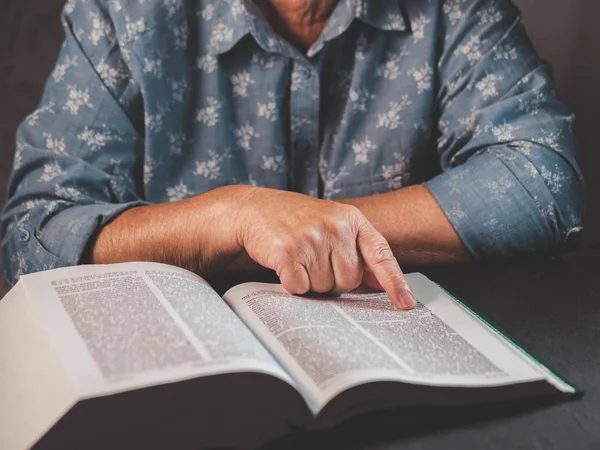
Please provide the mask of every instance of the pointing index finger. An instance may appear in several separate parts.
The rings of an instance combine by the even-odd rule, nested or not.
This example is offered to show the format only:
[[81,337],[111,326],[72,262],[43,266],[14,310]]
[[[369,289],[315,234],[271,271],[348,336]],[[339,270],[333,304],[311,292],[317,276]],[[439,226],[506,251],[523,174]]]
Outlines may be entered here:
[[416,299],[392,251],[384,237],[369,224],[368,226],[361,226],[358,233],[357,239],[357,243],[365,265],[365,270],[371,272],[388,295],[395,306],[404,310],[413,308],[416,304]]

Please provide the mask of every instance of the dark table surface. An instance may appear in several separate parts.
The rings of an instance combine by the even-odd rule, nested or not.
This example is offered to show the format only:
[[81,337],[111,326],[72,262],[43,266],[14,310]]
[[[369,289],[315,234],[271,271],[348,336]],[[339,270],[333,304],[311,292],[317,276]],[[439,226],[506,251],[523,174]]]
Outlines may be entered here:
[[388,449],[514,449],[559,450],[600,449],[600,248],[557,256],[540,257],[516,262],[434,269],[423,272],[484,316],[555,371],[585,393],[581,399],[565,402],[533,402],[442,410],[403,411],[374,415],[343,425],[332,431],[298,435],[269,444],[267,449],[301,449],[330,448],[383,450]]

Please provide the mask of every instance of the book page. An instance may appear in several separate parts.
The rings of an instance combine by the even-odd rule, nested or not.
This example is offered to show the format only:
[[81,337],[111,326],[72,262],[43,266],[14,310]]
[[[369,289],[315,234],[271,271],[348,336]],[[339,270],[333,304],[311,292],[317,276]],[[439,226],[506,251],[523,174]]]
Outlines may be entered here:
[[243,324],[214,290],[199,277],[182,269],[155,263],[128,263],[124,264],[82,266],[44,272],[23,277],[24,285],[34,303],[40,310],[50,336],[62,362],[75,381],[83,397],[108,394],[126,390],[209,375],[234,372],[262,372],[271,374],[293,384],[293,382],[248,328]]
[[280,285],[248,283],[233,288],[223,297],[301,385],[314,413],[340,392],[356,385],[372,381],[400,381],[423,385],[472,387],[497,386],[544,379],[545,375],[533,362],[494,331],[457,303],[435,284],[421,274],[409,274],[408,279],[418,300],[418,306],[410,311],[397,310],[384,293],[349,293],[338,298],[309,296],[299,297],[290,295]]

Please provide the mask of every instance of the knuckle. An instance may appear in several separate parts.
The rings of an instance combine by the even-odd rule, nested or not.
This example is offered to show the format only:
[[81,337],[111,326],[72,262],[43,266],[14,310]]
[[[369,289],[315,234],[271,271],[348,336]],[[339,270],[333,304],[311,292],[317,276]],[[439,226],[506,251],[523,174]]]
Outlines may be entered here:
[[335,293],[342,293],[350,291],[356,288],[362,284],[363,276],[363,265],[356,255],[353,257],[348,257],[343,260],[343,267],[336,275],[336,282]]
[[361,216],[362,214],[358,208],[356,206],[352,205],[342,204],[341,206],[340,204],[341,210],[346,215],[351,217],[356,216]]
[[330,222],[330,227],[329,234],[333,237],[338,240],[344,241],[349,239],[354,234],[351,232],[351,228],[347,218],[345,217],[336,217]]
[[321,230],[319,226],[311,226],[305,230],[302,234],[302,240],[305,246],[317,247],[322,243],[324,234],[322,230]]
[[369,252],[371,261],[375,264],[383,264],[395,261],[395,258],[387,242],[378,240],[370,247]]
[[293,294],[304,294],[309,291],[310,287],[307,275],[304,267],[299,264],[291,264],[282,269],[282,283],[289,292]]

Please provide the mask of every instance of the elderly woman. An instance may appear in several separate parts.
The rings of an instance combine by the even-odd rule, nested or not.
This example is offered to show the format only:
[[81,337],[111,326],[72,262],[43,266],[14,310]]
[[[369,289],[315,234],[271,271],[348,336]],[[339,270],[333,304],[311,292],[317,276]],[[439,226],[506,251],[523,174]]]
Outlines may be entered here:
[[575,156],[572,115],[556,98],[548,67],[537,58],[519,21],[518,9],[507,0],[69,0],[63,14],[66,41],[39,108],[20,127],[8,201],[2,216],[2,252],[9,278],[13,281],[23,273],[76,264],[149,260],[179,265],[205,276],[264,267],[275,270],[289,292],[345,292],[363,283],[385,289],[399,307],[410,308],[416,303],[398,265],[416,265],[515,255],[560,247],[572,233],[581,230],[582,182]]

